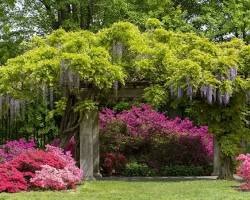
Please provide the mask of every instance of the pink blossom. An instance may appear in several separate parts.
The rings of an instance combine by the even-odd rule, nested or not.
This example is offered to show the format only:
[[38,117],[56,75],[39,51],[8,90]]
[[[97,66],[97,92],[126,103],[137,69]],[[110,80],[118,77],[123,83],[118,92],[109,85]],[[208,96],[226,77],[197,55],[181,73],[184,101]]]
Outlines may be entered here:
[[235,159],[241,162],[240,163],[238,167],[237,168],[237,175],[238,175],[243,178],[243,179],[247,182],[243,184],[239,187],[243,190],[250,190],[250,154],[245,154],[247,155],[241,154]]
[[8,141],[8,142],[0,147],[0,162],[4,162],[12,160],[14,158],[24,152],[28,150],[34,150],[36,146],[35,141],[32,139],[28,141],[27,141],[24,139],[20,139],[18,140]]
[[130,134],[135,137],[140,136],[146,137],[156,133],[159,134],[169,134],[182,136],[199,137],[205,149],[208,153],[211,158],[213,155],[213,136],[208,130],[208,126],[201,126],[199,127],[194,125],[188,118],[182,119],[178,117],[174,119],[169,118],[163,114],[154,110],[150,105],[144,104],[139,107],[134,106],[129,110],[124,111],[120,113],[116,113],[109,109],[104,109],[99,113],[100,127],[102,129],[104,129],[108,123],[115,120],[123,122],[127,125]]
[[63,149],[49,145],[46,145],[46,151],[53,154],[65,163],[66,163],[66,165],[63,169],[59,169],[51,166],[49,165],[43,165],[41,170],[36,171],[34,176],[31,180],[32,185],[38,187],[49,189],[61,190],[70,188],[74,188],[76,185],[80,183],[83,177],[83,173],[82,170],[77,167],[75,161],[72,157],[70,152],[68,150],[65,154],[63,150]]

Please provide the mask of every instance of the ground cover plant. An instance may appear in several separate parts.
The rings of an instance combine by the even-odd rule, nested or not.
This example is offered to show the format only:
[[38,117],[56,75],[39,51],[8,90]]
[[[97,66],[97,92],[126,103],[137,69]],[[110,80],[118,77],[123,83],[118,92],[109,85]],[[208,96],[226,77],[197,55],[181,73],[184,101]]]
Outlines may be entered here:
[[187,118],[183,120],[177,117],[173,119],[168,118],[163,114],[154,110],[150,105],[143,104],[140,106],[133,106],[130,110],[126,110],[121,112],[116,112],[110,109],[103,109],[99,114],[101,131],[100,135],[101,147],[101,162],[102,172],[107,175],[145,176],[162,175],[162,176],[187,175],[210,175],[211,171],[210,165],[212,161],[213,153],[213,137],[206,126],[197,127]]
[[1,159],[0,170],[0,192],[17,192],[30,190],[35,189],[40,189],[44,190],[48,189],[55,190],[63,190],[75,188],[81,181],[83,177],[83,172],[76,165],[75,161],[72,157],[70,151],[65,151],[58,147],[47,145],[45,150],[35,148],[35,144],[33,140],[27,142],[22,139],[16,141],[10,141],[5,144],[0,148],[3,153],[0,155],[4,158]]

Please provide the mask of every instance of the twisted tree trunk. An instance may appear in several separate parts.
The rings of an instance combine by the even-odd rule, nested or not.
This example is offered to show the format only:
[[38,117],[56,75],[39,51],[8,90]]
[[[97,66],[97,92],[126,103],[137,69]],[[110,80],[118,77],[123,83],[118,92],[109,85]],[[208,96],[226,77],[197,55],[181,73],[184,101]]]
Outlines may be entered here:
[[228,180],[232,180],[233,178],[233,162],[231,157],[224,154],[223,153],[221,150],[220,144],[219,146],[219,172],[218,179]]
[[65,146],[70,139],[71,138],[74,136],[76,138],[78,138],[79,128],[79,117],[80,119],[79,113],[74,111],[74,106],[75,106],[77,102],[77,98],[74,94],[70,94],[67,98],[67,103],[65,111],[61,121],[60,127],[60,131],[61,145],[62,147],[66,147]]

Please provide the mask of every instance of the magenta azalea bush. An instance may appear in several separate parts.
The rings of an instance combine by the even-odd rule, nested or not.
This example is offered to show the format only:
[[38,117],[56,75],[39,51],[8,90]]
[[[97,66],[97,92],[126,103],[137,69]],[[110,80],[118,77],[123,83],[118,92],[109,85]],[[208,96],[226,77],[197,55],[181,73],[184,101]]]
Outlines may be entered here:
[[[2,162],[0,165],[0,192],[14,192],[30,190],[34,188],[43,189],[60,190],[71,189],[76,187],[76,185],[80,183],[83,177],[83,171],[77,167],[74,159],[69,151],[64,152],[64,150],[58,147],[47,145],[45,150],[36,149],[33,141],[26,141],[22,139],[18,141],[11,141],[2,146],[4,151]],[[6,147],[8,147],[8,152],[6,148]]]
[[239,166],[237,168],[237,175],[238,175],[244,179],[246,183],[245,183],[239,186],[243,190],[250,190],[250,154],[245,154],[247,155],[242,154],[240,155],[235,159],[238,160],[240,162]]
[[[149,105],[144,104],[138,107],[134,106],[129,110],[118,112],[106,108],[101,111],[99,115],[100,122],[101,166],[101,171],[106,175],[118,175],[124,167],[116,167],[116,165],[111,164],[110,160],[116,160],[116,164],[118,159],[107,159],[106,155],[115,155],[119,154],[125,156],[128,164],[131,162],[136,162],[143,165],[146,164],[149,168],[154,170],[156,175],[168,175],[162,173],[166,167],[172,167],[171,169],[175,170],[175,166],[197,166],[205,170],[199,175],[209,175],[211,171],[211,166],[213,154],[213,136],[209,132],[207,126],[195,126],[188,118],[184,119],[177,117],[175,119],[171,119],[161,113],[156,111]],[[193,174],[191,170],[189,174]],[[107,160],[110,162],[107,165]]]
[[129,134],[136,137],[146,137],[156,133],[158,134],[173,135],[182,136],[199,137],[205,149],[212,158],[213,154],[213,136],[209,132],[207,126],[203,126],[199,127],[193,125],[192,121],[187,118],[182,120],[178,116],[174,119],[169,118],[163,114],[156,111],[149,105],[144,104],[140,107],[133,106],[131,110],[127,110],[120,113],[116,113],[112,110],[107,108],[102,110],[99,115],[101,129],[105,129],[108,124],[114,121],[120,121],[126,124],[129,130]]
[[5,144],[1,146],[0,147],[0,163],[3,162],[9,161],[13,159],[15,157],[24,152],[28,150],[32,150],[36,148],[36,145],[34,140],[32,139],[28,141],[27,141],[24,139],[18,139],[20,140],[9,141]]

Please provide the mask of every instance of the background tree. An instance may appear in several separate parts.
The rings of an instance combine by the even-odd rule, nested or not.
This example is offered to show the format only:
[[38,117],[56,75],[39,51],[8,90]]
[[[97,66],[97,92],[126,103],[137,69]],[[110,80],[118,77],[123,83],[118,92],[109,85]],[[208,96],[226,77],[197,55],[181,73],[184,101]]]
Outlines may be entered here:
[[208,37],[214,40],[219,41],[228,40],[234,37],[241,38],[245,41],[249,43],[249,34],[248,36],[250,22],[249,21],[250,12],[249,11],[250,5],[250,1],[246,0],[238,0],[240,1],[232,0],[220,0],[218,1],[202,1],[201,6],[199,6],[199,13],[191,20],[193,25],[199,33],[204,33]]
[[20,53],[20,43],[30,39],[30,36],[37,35],[43,35],[59,28],[63,28],[68,31],[70,30],[85,29],[96,31],[109,26],[113,23],[119,21],[128,21],[138,25],[140,29],[145,30],[144,25],[148,18],[156,18],[160,20],[163,27],[169,30],[176,30],[186,32],[194,31],[199,34],[204,35],[213,40],[220,41],[227,40],[234,37],[243,38],[247,43],[249,40],[249,9],[250,4],[249,0],[231,0],[227,1],[222,0],[216,1],[211,0],[202,1],[190,0],[186,1],[176,0],[154,0],[150,1],[126,0],[90,0],[86,1],[78,0],[11,0],[0,2],[0,8],[2,15],[0,22],[1,26],[0,30],[2,37],[2,41],[1,48],[4,55],[1,59],[3,64],[9,58],[14,56]]

